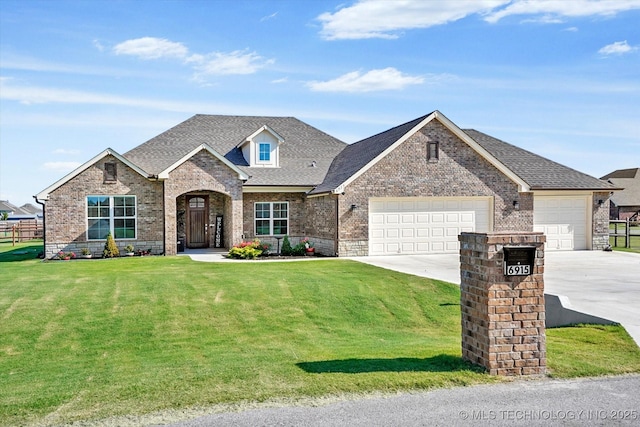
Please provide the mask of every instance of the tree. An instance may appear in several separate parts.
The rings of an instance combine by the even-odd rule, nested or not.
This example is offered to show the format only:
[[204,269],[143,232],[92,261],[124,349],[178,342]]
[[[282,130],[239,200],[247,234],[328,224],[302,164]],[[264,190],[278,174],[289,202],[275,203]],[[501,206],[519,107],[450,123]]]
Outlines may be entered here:
[[106,240],[103,252],[103,257],[105,258],[109,258],[118,257],[119,255],[119,250],[111,233],[109,232]]

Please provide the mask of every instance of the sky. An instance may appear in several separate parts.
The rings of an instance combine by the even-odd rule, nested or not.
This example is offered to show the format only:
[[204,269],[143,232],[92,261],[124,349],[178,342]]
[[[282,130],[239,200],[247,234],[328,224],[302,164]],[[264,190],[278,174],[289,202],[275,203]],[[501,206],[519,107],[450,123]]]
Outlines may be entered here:
[[285,0],[183,0],[113,0],[71,1],[1,0],[0,5],[0,199],[16,204],[34,203],[33,196],[109,147],[122,154],[194,115],[201,114],[293,116],[350,144],[438,109],[461,129],[473,128],[598,178],[617,169],[640,167],[640,0]]

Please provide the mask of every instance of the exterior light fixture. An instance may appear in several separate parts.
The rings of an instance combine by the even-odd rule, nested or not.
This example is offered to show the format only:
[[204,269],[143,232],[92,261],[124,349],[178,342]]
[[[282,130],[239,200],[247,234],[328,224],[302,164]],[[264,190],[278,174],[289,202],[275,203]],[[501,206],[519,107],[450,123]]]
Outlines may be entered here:
[[601,207],[604,205],[604,201],[603,199],[599,199],[598,202],[598,206]]
[[352,204],[350,208],[351,211],[353,211],[357,209],[358,208],[356,204]]
[[516,200],[514,200],[513,203],[513,207],[515,210],[519,210],[520,208],[519,202]]

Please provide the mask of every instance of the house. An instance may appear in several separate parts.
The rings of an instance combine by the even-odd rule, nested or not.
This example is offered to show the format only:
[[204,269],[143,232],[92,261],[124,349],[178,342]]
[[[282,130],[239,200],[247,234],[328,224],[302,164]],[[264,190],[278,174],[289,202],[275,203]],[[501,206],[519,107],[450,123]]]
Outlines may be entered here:
[[229,247],[243,240],[259,239],[276,245],[281,237],[288,234],[294,244],[305,236],[311,238],[318,254],[339,256],[457,252],[459,232],[500,230],[545,231],[548,250],[602,249],[608,242],[609,193],[617,187],[474,130],[462,130],[441,113],[436,111],[350,145],[292,117],[197,115],[122,155],[108,148],[34,197],[45,206],[45,253],[48,258],[61,250],[67,251],[87,247],[99,253],[110,231],[120,247],[128,244],[173,256],[180,248]]
[[42,210],[31,204],[25,204],[20,207],[15,206],[7,200],[0,200],[0,216],[7,214],[7,219],[16,221],[19,220],[35,220],[42,219]]
[[617,170],[602,177],[601,179],[623,189],[614,193],[611,197],[610,208],[610,218],[616,220],[624,220],[629,219],[635,221],[640,221],[640,168],[627,169]]

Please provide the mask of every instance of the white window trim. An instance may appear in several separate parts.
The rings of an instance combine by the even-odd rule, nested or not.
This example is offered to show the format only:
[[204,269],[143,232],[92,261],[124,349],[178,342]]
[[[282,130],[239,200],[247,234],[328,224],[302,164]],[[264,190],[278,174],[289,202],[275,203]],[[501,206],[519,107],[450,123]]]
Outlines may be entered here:
[[[283,201],[276,201],[272,202],[254,202],[254,217],[253,221],[254,225],[254,236],[268,237],[271,236],[283,236],[289,234],[290,219],[290,207],[289,202]],[[287,208],[287,214],[286,218],[274,218],[273,212],[273,208],[274,204],[286,204]],[[269,208],[270,218],[256,218],[257,206],[259,204],[268,204]],[[277,234],[277,235],[273,233],[274,225],[275,220],[287,220],[286,232],[283,234]],[[269,220],[269,234],[257,234],[257,220]]]
[[[86,232],[86,241],[104,241],[105,239],[101,238],[97,239],[89,238],[89,221],[92,219],[102,219],[107,217],[89,217],[88,212],[89,207],[88,203],[88,199],[92,197],[104,198],[109,197],[109,229],[115,240],[136,240],[138,227],[137,222],[138,207],[137,200],[137,196],[133,195],[122,195],[116,194],[114,195],[89,195],[85,197],[85,208],[86,224],[85,228]],[[114,197],[132,197],[134,200],[135,214],[132,218],[131,216],[117,217],[117,219],[134,219],[135,223],[134,227],[134,237],[126,238],[115,238],[115,228],[114,223],[116,218],[114,214]]]
[[[272,144],[269,142],[256,142],[257,150],[256,163],[261,164],[270,165],[273,163],[272,160],[273,155],[272,148]],[[268,147],[268,157],[270,157],[266,160],[262,160],[260,159],[261,153],[261,146],[264,145]]]

